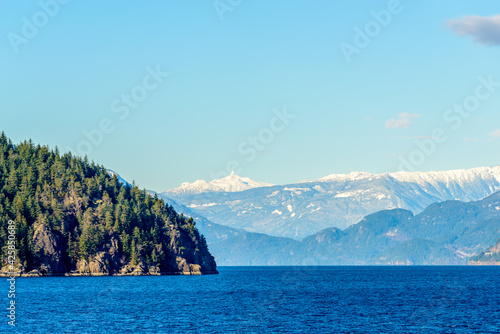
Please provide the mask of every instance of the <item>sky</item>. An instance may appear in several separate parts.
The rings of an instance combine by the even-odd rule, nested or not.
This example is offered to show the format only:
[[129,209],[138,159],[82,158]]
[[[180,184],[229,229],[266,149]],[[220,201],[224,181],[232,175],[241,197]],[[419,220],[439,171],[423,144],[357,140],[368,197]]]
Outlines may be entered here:
[[0,0],[0,129],[16,143],[28,140],[90,158],[144,188],[163,191],[200,179],[210,180],[228,175],[231,171],[264,182],[283,184],[316,179],[333,173],[419,171],[444,170],[500,165],[500,12],[497,1],[464,1],[398,0],[384,1],[213,0],[190,2],[177,0],[148,2],[43,0],[37,1]]

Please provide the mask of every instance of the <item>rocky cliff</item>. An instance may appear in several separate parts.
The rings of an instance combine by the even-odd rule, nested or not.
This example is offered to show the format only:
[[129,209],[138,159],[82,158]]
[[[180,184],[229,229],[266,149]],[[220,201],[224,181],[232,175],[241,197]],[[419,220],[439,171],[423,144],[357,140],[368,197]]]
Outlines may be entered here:
[[15,275],[11,274],[7,265],[0,270],[0,276],[40,277],[45,276],[128,276],[151,275],[189,275],[218,274],[214,258],[202,244],[202,242],[194,238],[184,231],[170,227],[168,233],[170,241],[168,250],[162,249],[162,246],[157,246],[154,251],[157,257],[162,260],[157,265],[148,265],[142,247],[139,247],[137,263],[130,263],[121,250],[122,246],[118,235],[110,235],[96,254],[87,259],[79,259],[73,267],[65,255],[66,249],[62,237],[57,231],[53,231],[47,225],[37,224],[34,232],[33,241],[36,247],[37,263],[35,267],[28,268],[17,262],[15,266]]

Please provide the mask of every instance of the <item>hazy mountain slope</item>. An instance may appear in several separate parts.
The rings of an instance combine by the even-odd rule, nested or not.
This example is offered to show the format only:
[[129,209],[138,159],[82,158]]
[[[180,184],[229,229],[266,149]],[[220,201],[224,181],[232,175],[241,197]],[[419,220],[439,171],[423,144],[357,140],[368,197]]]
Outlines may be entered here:
[[290,239],[273,237],[241,231],[211,245],[210,250],[222,265],[345,265],[393,265],[466,264],[470,256],[491,245],[500,237],[500,198],[500,192],[493,195],[480,201],[468,203],[452,201],[431,205],[418,215],[414,216],[410,211],[401,209],[385,210],[369,215],[356,224],[351,226],[343,231],[337,228],[328,228],[305,238],[301,242]]
[[[225,188],[235,188],[220,186],[227,178],[215,181],[219,186],[217,191],[206,189],[202,192],[178,188],[164,193],[178,202],[186,205],[211,221],[223,225],[276,236],[290,237],[298,240],[326,228],[334,226],[343,229],[361,220],[364,216],[383,210],[400,208],[409,210],[417,214],[430,204],[450,200],[471,201],[481,199],[500,190],[500,167],[468,169],[442,172],[414,173],[401,172],[390,174],[353,173],[349,174],[333,175],[314,181],[305,181],[290,185],[257,187],[241,191],[220,191]],[[254,185],[259,184],[254,181],[249,183]]]
[[326,229],[306,238],[302,241],[301,256],[307,258],[314,258],[317,263],[321,265],[330,264],[347,265],[358,264],[373,264],[379,261],[379,257],[380,253],[390,248],[395,247],[409,240],[406,236],[398,231],[398,227],[405,222],[414,217],[410,211],[399,209],[393,210],[385,210],[369,215],[356,224],[343,231],[334,230],[332,235],[332,229]]
[[297,250],[300,246],[300,242],[290,238],[274,237],[258,233],[246,232],[240,235],[233,235],[232,237],[222,240],[209,245],[210,252],[215,255],[217,264],[227,266],[238,266],[242,265],[249,266],[284,265],[301,265],[308,264],[300,255]]
[[469,256],[494,243],[500,235],[500,193],[496,193],[483,200],[469,203],[450,201],[431,205],[418,215],[414,216],[409,211],[401,210],[382,211],[365,217],[361,222],[348,228],[339,237],[339,232],[329,238],[330,229],[322,231],[303,240],[303,244],[307,245],[303,257],[314,254],[319,264],[465,264]]

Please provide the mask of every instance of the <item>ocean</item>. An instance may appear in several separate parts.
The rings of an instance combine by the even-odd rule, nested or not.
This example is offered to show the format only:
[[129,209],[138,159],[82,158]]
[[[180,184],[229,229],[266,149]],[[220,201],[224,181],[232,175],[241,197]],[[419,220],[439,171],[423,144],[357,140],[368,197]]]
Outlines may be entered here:
[[9,282],[4,283],[3,306],[5,315],[0,329],[2,333],[248,333],[500,333],[500,267],[431,267],[219,267],[220,275],[194,276],[90,277],[17,278],[15,284],[15,328],[8,324]]

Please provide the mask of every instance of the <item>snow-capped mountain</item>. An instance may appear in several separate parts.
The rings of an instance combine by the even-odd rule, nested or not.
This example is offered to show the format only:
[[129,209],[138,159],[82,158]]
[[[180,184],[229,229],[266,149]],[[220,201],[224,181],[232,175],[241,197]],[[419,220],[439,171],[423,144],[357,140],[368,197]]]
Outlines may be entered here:
[[439,172],[400,172],[388,174],[376,174],[355,172],[350,174],[335,174],[313,181],[303,181],[295,184],[274,186],[233,175],[223,179],[210,182],[198,181],[164,193],[165,195],[194,210],[204,217],[215,223],[254,232],[300,239],[329,227],[345,228],[360,221],[363,217],[378,211],[397,208],[406,209],[418,214],[431,204],[448,200],[472,201],[479,200],[500,190],[500,166]]
[[272,186],[272,184],[254,181],[250,178],[237,176],[233,171],[230,175],[224,178],[208,182],[203,180],[199,180],[192,183],[185,182],[179,187],[165,192],[164,194],[172,196],[182,196],[205,193],[208,192],[239,192],[255,188]]

